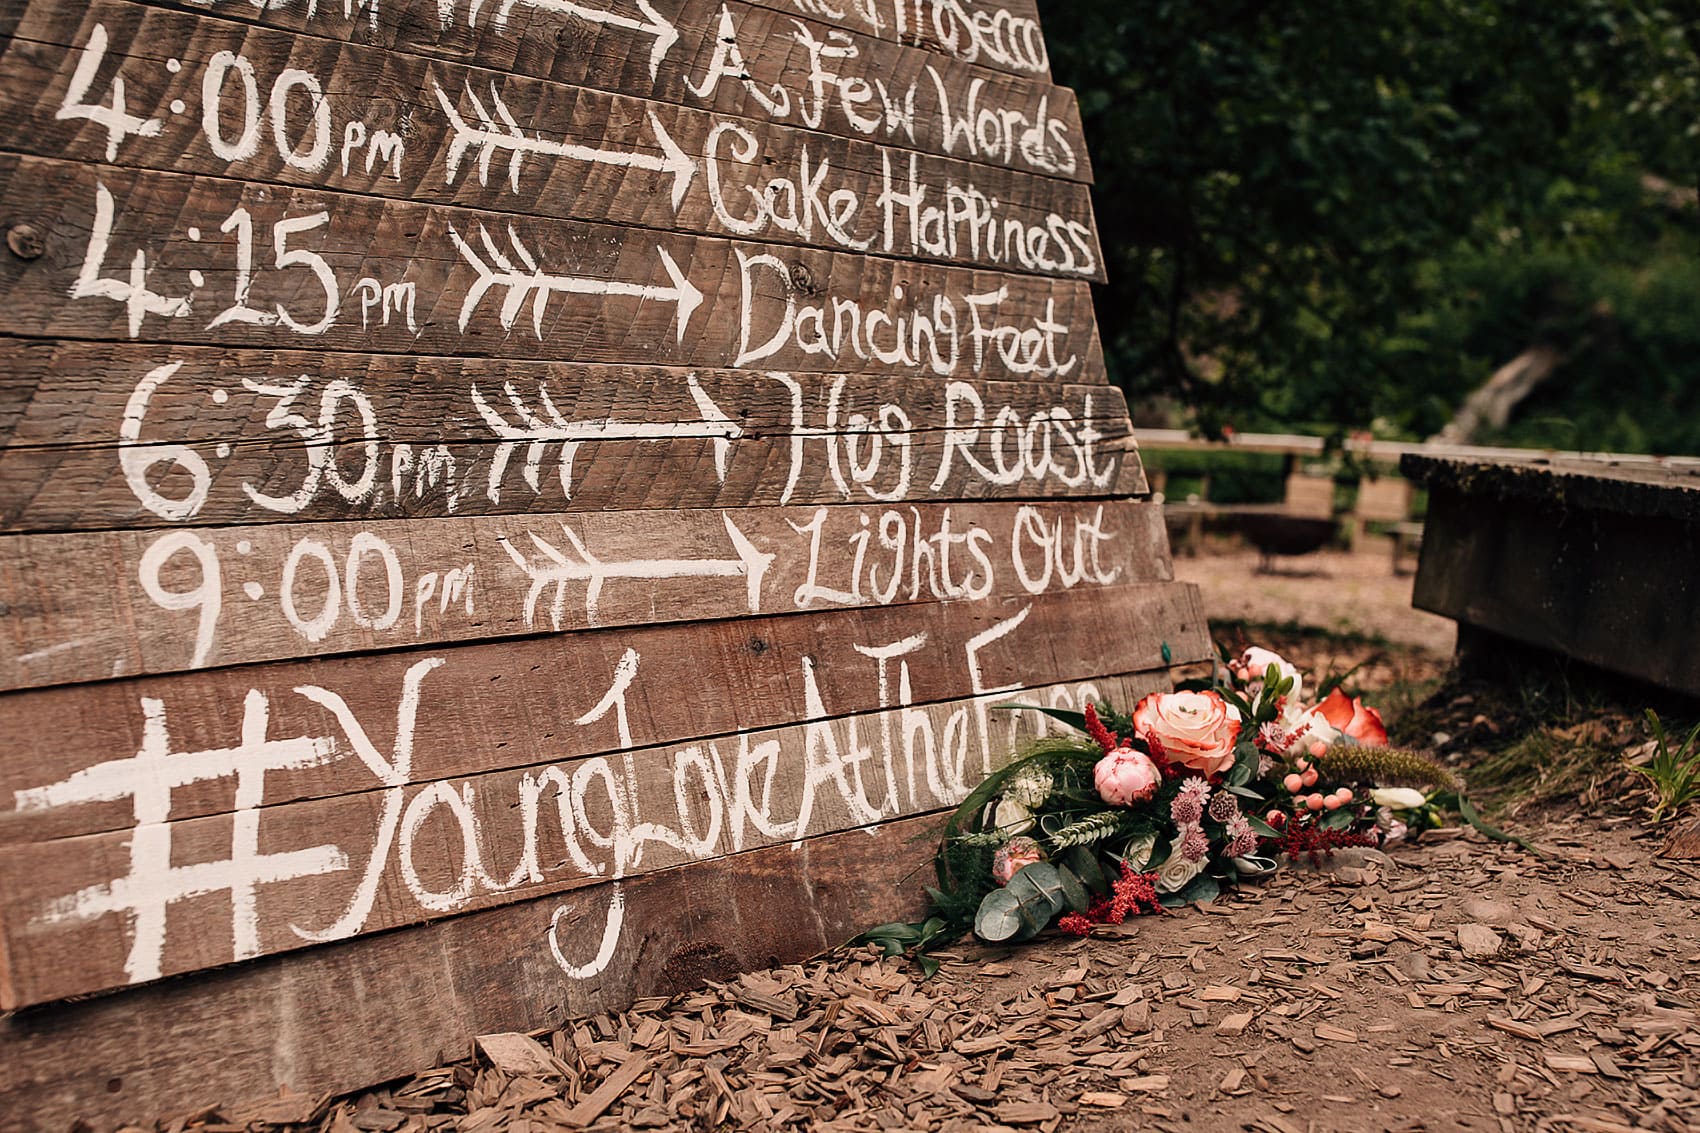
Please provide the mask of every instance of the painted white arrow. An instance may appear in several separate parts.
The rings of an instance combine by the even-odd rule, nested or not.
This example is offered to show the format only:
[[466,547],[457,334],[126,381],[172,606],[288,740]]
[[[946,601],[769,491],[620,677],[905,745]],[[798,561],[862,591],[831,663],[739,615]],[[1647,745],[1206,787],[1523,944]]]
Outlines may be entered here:
[[480,279],[468,290],[459,315],[459,328],[464,332],[476,307],[487,292],[496,287],[508,289],[498,316],[504,329],[511,329],[528,296],[532,301],[533,332],[542,340],[541,327],[549,296],[556,293],[604,296],[628,296],[677,304],[677,337],[682,341],[691,314],[703,302],[703,294],[689,282],[667,251],[658,245],[656,250],[671,281],[671,287],[553,274],[543,271],[510,225],[507,232],[515,256],[524,267],[517,267],[495,244],[483,224],[479,224],[479,239],[494,268],[450,225],[447,233],[456,248],[478,273]]
[[776,555],[759,551],[723,512],[722,519],[735,552],[736,558],[704,559],[654,559],[603,561],[590,552],[579,535],[563,522],[561,527],[577,558],[572,557],[534,532],[527,533],[542,559],[529,559],[503,536],[497,538],[519,569],[532,580],[523,611],[527,625],[535,628],[538,599],[549,586],[555,587],[551,610],[551,626],[559,631],[565,611],[566,589],[570,582],[587,582],[584,599],[587,625],[597,625],[599,599],[603,585],[610,579],[644,579],[744,577],[750,614],[759,614],[761,585]]
[[697,171],[697,165],[667,133],[652,110],[649,114],[650,125],[663,152],[662,156],[598,148],[526,135],[491,81],[489,110],[467,83],[465,93],[481,126],[470,125],[456,110],[454,102],[440,87],[433,84],[436,97],[455,133],[445,159],[445,182],[452,184],[468,149],[478,148],[479,183],[488,186],[492,159],[500,152],[508,152],[508,174],[512,191],[519,192],[522,166],[528,154],[565,158],[618,167],[626,167],[667,173],[673,177],[671,204],[676,213]]
[[[631,17],[569,0],[500,0],[493,23],[499,31],[505,28],[515,8],[529,8],[537,11],[569,15],[585,21],[619,28],[655,37],[650,55],[650,68],[652,80],[656,76],[661,61],[679,38],[678,30],[646,0],[635,0],[635,5],[642,18]],[[446,27],[452,23],[457,0],[438,0],[439,21]],[[474,27],[488,0],[471,0],[467,10],[467,25]]]
[[573,464],[579,443],[589,440],[663,440],[673,438],[709,436],[713,441],[717,478],[724,484],[733,441],[743,437],[743,429],[717,407],[692,374],[687,376],[688,388],[701,416],[701,422],[629,422],[612,419],[571,421],[555,406],[545,386],[539,383],[537,396],[542,412],[531,410],[511,383],[504,383],[502,391],[521,424],[515,426],[474,385],[470,390],[472,401],[483,421],[502,441],[491,463],[487,492],[490,501],[499,503],[501,483],[514,450],[522,443],[529,447],[522,475],[534,492],[541,491],[540,466],[548,444],[561,444],[559,479],[567,501],[573,498]]

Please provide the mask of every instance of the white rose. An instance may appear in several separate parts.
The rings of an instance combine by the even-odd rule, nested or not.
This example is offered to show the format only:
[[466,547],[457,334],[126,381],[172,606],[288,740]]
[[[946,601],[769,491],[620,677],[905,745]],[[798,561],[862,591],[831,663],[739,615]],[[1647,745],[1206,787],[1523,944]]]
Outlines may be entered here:
[[1371,801],[1378,806],[1384,806],[1397,810],[1411,810],[1422,806],[1427,801],[1424,793],[1416,789],[1396,787],[1392,788],[1376,788],[1369,792]]
[[1031,812],[1018,801],[1006,797],[997,804],[993,818],[993,825],[999,833],[1006,835],[1016,835],[1021,834],[1032,828],[1034,821]]
[[1149,866],[1149,861],[1156,846],[1156,836],[1151,833],[1129,841],[1124,856],[1127,864],[1137,871],[1144,872]]
[[1180,850],[1182,838],[1178,837],[1171,843],[1167,859],[1158,871],[1158,878],[1155,888],[1160,893],[1172,893],[1181,890],[1203,871],[1208,860],[1208,856],[1197,861],[1189,861]]
[[1003,785],[1004,795],[1029,808],[1040,806],[1048,799],[1054,784],[1052,774],[1041,765],[1029,764],[1009,777]]

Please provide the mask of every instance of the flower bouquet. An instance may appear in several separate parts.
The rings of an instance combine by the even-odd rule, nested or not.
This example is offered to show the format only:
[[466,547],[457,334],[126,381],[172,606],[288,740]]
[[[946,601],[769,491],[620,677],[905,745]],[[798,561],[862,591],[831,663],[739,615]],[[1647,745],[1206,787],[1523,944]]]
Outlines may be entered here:
[[937,963],[922,954],[971,930],[988,942],[1027,940],[1051,924],[1076,935],[1168,906],[1213,899],[1225,886],[1273,874],[1282,856],[1318,861],[1342,847],[1381,847],[1437,822],[1436,795],[1457,789],[1451,772],[1427,757],[1387,746],[1387,734],[1377,711],[1335,687],[1315,703],[1306,703],[1301,673],[1277,654],[1254,646],[1218,665],[1212,678],[1143,697],[1128,716],[1092,703],[1082,713],[1038,708],[1081,734],[1045,736],[981,783],[948,819],[935,858],[939,886],[928,889],[934,912],[923,924],[884,924],[857,937],[894,955],[913,949],[929,973]]

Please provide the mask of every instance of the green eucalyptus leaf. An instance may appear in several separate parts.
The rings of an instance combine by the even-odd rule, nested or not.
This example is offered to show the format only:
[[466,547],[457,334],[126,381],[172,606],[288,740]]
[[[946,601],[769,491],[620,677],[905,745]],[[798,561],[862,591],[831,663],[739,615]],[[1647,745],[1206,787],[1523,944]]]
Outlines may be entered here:
[[1083,846],[1072,847],[1065,857],[1065,862],[1072,871],[1091,892],[1101,895],[1108,894],[1110,887],[1110,883],[1098,861],[1096,855],[1090,848]]
[[1006,887],[992,890],[983,898],[976,914],[974,929],[977,936],[991,944],[1012,940],[1023,930],[1024,926],[1017,899]]
[[1209,903],[1221,894],[1221,886],[1218,880],[1208,874],[1200,874],[1181,890],[1179,895],[1185,903]]
[[1343,830],[1350,826],[1355,817],[1355,813],[1343,807],[1329,813],[1323,820],[1321,824],[1324,829]]
[[920,968],[923,979],[931,979],[940,969],[943,963],[936,957],[925,954],[916,956],[916,964]]
[[1282,834],[1266,821],[1253,815],[1246,814],[1245,817],[1252,830],[1260,836],[1266,838],[1280,838]]
[[1066,904],[1070,911],[1084,913],[1091,902],[1086,887],[1081,878],[1065,865],[1057,867],[1057,875]]
[[1035,862],[1018,871],[1005,888],[1025,908],[1033,911],[1041,926],[1066,907],[1067,901],[1057,869],[1051,862]]

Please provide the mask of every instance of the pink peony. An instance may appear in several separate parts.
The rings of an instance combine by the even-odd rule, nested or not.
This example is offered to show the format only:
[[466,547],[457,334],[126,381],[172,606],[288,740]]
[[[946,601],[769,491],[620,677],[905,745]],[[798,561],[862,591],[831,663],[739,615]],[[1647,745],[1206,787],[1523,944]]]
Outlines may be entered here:
[[1136,735],[1172,762],[1182,764],[1207,776],[1218,774],[1232,766],[1235,758],[1234,748],[1241,726],[1238,712],[1214,691],[1157,693],[1145,696],[1135,708],[1132,719]]
[[1127,806],[1150,799],[1161,783],[1161,774],[1152,760],[1143,753],[1128,747],[1120,747],[1110,752],[1097,762],[1094,769],[1094,781],[1096,789],[1105,802],[1115,806]]
[[1332,727],[1366,746],[1385,746],[1389,740],[1379,711],[1362,703],[1360,698],[1349,698],[1337,687],[1315,709]]
[[1045,856],[1040,846],[1034,839],[1027,837],[1015,837],[997,850],[993,858],[992,873],[999,886],[1007,885],[1016,873],[1028,865],[1043,861]]

